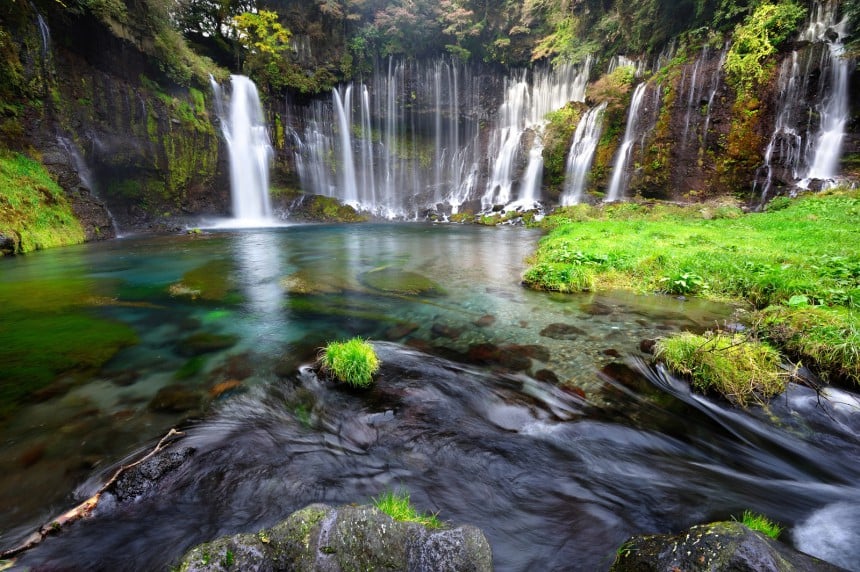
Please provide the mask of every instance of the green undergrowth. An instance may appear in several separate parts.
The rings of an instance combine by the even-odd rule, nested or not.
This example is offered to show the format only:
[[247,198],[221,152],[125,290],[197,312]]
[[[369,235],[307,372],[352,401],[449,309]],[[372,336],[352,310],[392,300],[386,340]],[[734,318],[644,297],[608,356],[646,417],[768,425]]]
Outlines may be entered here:
[[[860,229],[856,222],[860,213],[860,192],[843,190],[774,201],[766,212],[746,214],[731,204],[679,205],[626,203],[601,206],[579,205],[558,210],[542,222],[548,230],[523,280],[535,289],[569,292],[618,289],[702,297],[721,301],[746,302],[759,310],[751,316],[756,336],[779,348],[786,356],[812,369],[828,380],[860,384]],[[715,349],[734,338],[710,333],[711,339],[664,339],[661,356],[675,372],[690,377],[700,390],[718,387],[712,380],[722,374],[733,380],[750,356],[735,349]],[[769,379],[763,389],[750,389],[757,400],[773,394],[782,382],[771,384],[771,378],[779,378],[774,362],[765,377],[759,369],[743,376]],[[743,387],[718,391],[739,404],[749,403],[753,397],[740,397]],[[756,346],[738,344],[746,350]]]
[[15,244],[13,253],[24,253],[52,247],[81,243],[85,240],[84,229],[73,213],[70,205],[62,190],[40,163],[21,154],[0,152],[0,234],[12,239]]
[[418,512],[411,504],[409,493],[401,492],[392,492],[388,491],[381,494],[378,498],[374,498],[374,506],[382,512],[392,517],[395,521],[404,522],[415,522],[431,529],[443,528],[443,523],[439,520],[435,514],[427,514]]
[[362,388],[370,386],[373,380],[373,376],[379,369],[380,363],[375,351],[370,343],[357,337],[344,342],[330,342],[322,351],[319,358],[324,370],[329,372],[337,379],[354,387]]
[[773,539],[776,540],[782,531],[782,527],[765,516],[747,510],[743,513],[741,523],[751,529],[760,532]]
[[788,378],[779,369],[780,362],[779,353],[767,344],[738,335],[729,335],[709,332],[704,335],[683,332],[657,341],[654,354],[675,373],[691,379],[693,387],[705,393],[718,393],[734,404],[744,406],[757,402],[762,402],[783,392]]
[[823,379],[845,381],[860,385],[860,312],[846,308],[813,306],[795,307],[774,306],[757,313],[756,328],[760,335],[781,346],[789,355],[805,365],[810,365]]
[[598,207],[582,205],[560,209],[542,223],[551,232],[542,240],[524,281],[533,288],[565,292],[622,288],[635,291],[693,295],[720,300],[746,300],[759,308],[789,302],[794,296],[805,296],[814,303],[855,307],[860,303],[860,229],[855,222],[860,214],[860,191],[845,191],[796,199],[789,206],[773,212],[744,214],[734,205],[693,205],[684,207],[668,204],[649,205],[628,203]]

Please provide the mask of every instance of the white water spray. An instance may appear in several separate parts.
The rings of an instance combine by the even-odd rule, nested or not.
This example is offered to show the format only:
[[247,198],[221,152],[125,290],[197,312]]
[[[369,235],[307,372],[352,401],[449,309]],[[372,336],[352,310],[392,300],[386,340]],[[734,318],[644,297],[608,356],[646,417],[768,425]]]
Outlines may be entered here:
[[229,98],[229,116],[225,111],[228,106],[224,104],[223,90],[213,79],[212,84],[216,99],[216,108],[221,121],[221,128],[228,147],[230,170],[232,207],[235,226],[267,226],[273,224],[269,193],[269,166],[273,154],[257,89],[254,83],[246,76],[232,75],[231,80],[231,92]]

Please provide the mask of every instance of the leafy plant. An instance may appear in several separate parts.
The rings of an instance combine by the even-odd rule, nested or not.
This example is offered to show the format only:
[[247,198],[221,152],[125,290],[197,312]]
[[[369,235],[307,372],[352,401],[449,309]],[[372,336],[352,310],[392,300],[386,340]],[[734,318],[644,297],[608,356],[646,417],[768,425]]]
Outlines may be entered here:
[[353,386],[361,388],[367,387],[372,383],[373,375],[379,370],[380,362],[371,344],[357,337],[344,342],[331,342],[323,349],[319,357],[324,370],[332,373],[336,379]]
[[773,539],[777,539],[782,531],[782,527],[765,516],[760,514],[754,513],[746,509],[743,514],[741,523],[751,529],[760,532]]
[[409,493],[403,492],[393,492],[389,491],[382,494],[377,498],[374,498],[374,506],[382,512],[392,517],[395,521],[404,522],[416,522],[428,528],[435,529],[441,528],[443,524],[435,514],[427,514],[418,512],[411,504]]
[[704,278],[697,274],[689,272],[685,272],[674,275],[662,277],[660,280],[664,292],[671,294],[685,295],[700,292],[707,289],[708,285]]

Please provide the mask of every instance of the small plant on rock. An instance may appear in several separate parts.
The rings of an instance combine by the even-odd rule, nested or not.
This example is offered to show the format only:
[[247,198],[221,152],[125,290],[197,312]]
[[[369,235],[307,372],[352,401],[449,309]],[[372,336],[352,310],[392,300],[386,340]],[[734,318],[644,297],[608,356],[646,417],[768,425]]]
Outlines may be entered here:
[[392,517],[395,521],[404,522],[415,522],[432,529],[440,528],[444,525],[435,514],[428,514],[420,513],[411,505],[409,493],[401,492],[392,492],[388,491],[381,494],[378,498],[374,498],[374,506],[382,512]]
[[379,370],[380,362],[371,344],[357,337],[344,342],[330,342],[322,351],[319,357],[323,370],[329,372],[340,381],[359,388],[368,387],[372,382],[373,375]]
[[766,516],[754,513],[752,511],[746,510],[743,514],[741,523],[751,529],[760,532],[773,539],[777,539],[782,531],[782,527],[769,519]]

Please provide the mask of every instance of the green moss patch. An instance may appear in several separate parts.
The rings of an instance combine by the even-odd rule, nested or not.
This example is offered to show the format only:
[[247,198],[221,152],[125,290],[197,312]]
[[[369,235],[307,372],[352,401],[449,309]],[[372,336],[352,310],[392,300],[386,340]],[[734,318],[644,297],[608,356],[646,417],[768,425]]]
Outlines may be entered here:
[[701,391],[718,393],[733,403],[744,406],[754,402],[762,402],[784,391],[787,381],[786,376],[782,375],[779,368],[780,361],[778,352],[766,344],[737,335],[733,336],[709,332],[704,336],[683,332],[657,341],[654,354],[674,372],[691,379],[693,387]]
[[775,306],[759,312],[756,328],[760,335],[780,345],[792,356],[805,365],[809,365],[826,379],[842,380],[860,384],[860,315],[855,311],[844,308],[832,308],[816,306],[794,308]]
[[72,212],[71,207],[62,190],[41,164],[23,155],[0,152],[0,234],[8,238],[15,237],[14,253],[24,253],[39,249],[81,243],[85,240],[84,229]]

